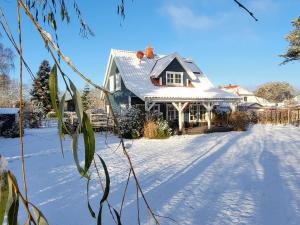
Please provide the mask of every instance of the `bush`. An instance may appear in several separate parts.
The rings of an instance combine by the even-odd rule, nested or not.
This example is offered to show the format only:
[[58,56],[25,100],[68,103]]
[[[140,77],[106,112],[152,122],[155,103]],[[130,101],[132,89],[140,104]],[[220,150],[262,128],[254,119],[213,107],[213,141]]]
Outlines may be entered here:
[[157,128],[157,137],[160,138],[166,138],[171,136],[172,132],[172,130],[170,129],[167,121],[162,119],[158,119],[156,122]]
[[144,137],[152,139],[157,138],[166,138],[171,136],[171,129],[170,129],[168,124],[167,121],[166,121],[162,119],[159,119],[155,121],[153,120],[149,120],[145,123],[144,128]]
[[56,117],[56,112],[52,111],[51,110],[48,114],[47,112],[46,118],[56,118],[57,116]]
[[232,130],[239,131],[246,131],[250,123],[250,120],[248,114],[245,112],[236,111],[236,112],[231,113],[230,117],[229,118],[229,125],[234,129]]
[[132,139],[138,138],[142,136],[142,133],[144,121],[144,117],[141,111],[141,110],[138,109],[134,107],[130,107],[126,109],[122,111],[122,112],[118,117],[120,135],[125,138]]
[[[14,138],[19,137],[19,127],[17,123],[14,123],[13,126],[7,129],[2,132],[2,136],[6,138]],[[22,136],[24,133],[23,128],[22,130]]]

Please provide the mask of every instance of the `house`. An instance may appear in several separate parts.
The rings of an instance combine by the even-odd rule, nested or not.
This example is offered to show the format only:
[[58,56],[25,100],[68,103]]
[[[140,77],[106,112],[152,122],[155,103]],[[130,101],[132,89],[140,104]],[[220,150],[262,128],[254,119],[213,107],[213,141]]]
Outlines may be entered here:
[[2,132],[8,129],[10,129],[16,124],[18,124],[19,114],[19,108],[0,108],[0,136]]
[[271,103],[265,99],[260,97],[255,96],[254,93],[238,85],[234,85],[228,84],[230,85],[221,86],[220,89],[229,93],[234,94],[240,97],[241,99],[241,101],[239,105],[240,106],[244,108],[247,107],[252,107],[256,108],[261,107],[271,107],[276,105],[272,103]]
[[140,52],[111,49],[103,85],[112,93],[113,109],[117,110],[134,105],[138,107],[143,107],[146,113],[156,112],[160,112],[167,121],[176,121],[180,132],[185,124],[195,124],[200,125],[206,123],[209,129],[211,128],[211,113],[214,107],[225,102],[231,105],[233,110],[238,101],[239,103],[240,97],[214,87],[207,77],[199,68],[192,59],[185,58],[176,53],[166,55],[154,54],[153,49],[148,47],[145,53],[141,51]]

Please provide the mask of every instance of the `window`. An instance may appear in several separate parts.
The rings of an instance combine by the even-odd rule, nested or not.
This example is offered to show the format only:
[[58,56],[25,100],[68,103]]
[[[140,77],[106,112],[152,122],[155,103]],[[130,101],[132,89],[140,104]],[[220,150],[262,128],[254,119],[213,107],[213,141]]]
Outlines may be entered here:
[[116,74],[115,77],[116,75],[116,91],[122,90],[121,89],[121,78],[120,74]]
[[114,80],[114,76],[110,76],[109,81],[109,88],[110,92],[114,92],[115,88]]
[[247,97],[244,97],[244,101],[247,102]]
[[166,74],[166,84],[169,85],[183,86],[183,72],[173,72],[167,71]]
[[207,113],[206,109],[203,105],[199,105],[199,117],[200,121],[204,121],[206,119],[205,116],[206,118],[206,113]]
[[167,120],[169,121],[173,121],[177,119],[178,119],[178,112],[176,108],[172,105],[168,104],[167,107]]
[[198,105],[194,104],[193,104],[191,105],[190,106],[190,121],[197,121],[198,119]]
[[191,104],[189,108],[189,118],[191,122],[197,122],[204,121],[205,119],[206,111],[205,107],[199,104]]
[[160,105],[159,104],[155,104],[150,110],[151,113],[160,113]]

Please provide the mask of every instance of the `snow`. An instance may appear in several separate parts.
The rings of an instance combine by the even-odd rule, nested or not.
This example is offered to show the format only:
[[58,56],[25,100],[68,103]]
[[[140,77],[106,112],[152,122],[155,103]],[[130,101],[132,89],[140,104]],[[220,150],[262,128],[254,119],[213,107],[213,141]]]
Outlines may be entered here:
[[[155,212],[161,215],[172,217],[180,225],[197,224],[213,224],[217,225],[230,224],[291,225],[300,223],[300,139],[300,128],[289,126],[256,125],[245,132],[234,132],[184,136],[176,136],[163,140],[151,140],[143,139],[131,141],[126,141],[136,172],[146,196]],[[48,219],[50,224],[62,224],[83,225],[96,224],[95,220],[90,217],[87,207],[86,196],[86,183],[77,173],[70,151],[70,139],[66,138],[64,143],[65,151],[65,158],[61,156],[56,129],[32,129],[25,131],[24,139],[26,171],[29,195],[29,199],[39,207]],[[126,161],[121,150],[116,148],[119,143],[116,137],[109,135],[106,142],[105,135],[97,133],[96,138],[97,151],[107,163],[111,178],[111,192],[109,198],[110,203],[118,208],[126,181],[128,171]],[[20,187],[22,187],[19,147],[18,139],[6,139],[0,138],[0,154],[5,156],[8,162],[8,167],[16,174]],[[137,224],[136,215],[136,197],[131,179],[125,203],[125,207],[122,216],[123,224]],[[96,181],[92,181],[90,195],[93,209],[97,208],[102,194]],[[147,224],[147,211],[142,209],[142,224]],[[161,224],[177,224],[165,218],[159,218]],[[102,224],[114,224],[110,220]],[[109,216],[107,207],[104,212]],[[84,143],[80,142],[81,148]]]
[[[111,49],[111,55],[116,64],[126,87],[136,95],[143,100],[146,98],[155,97],[167,98],[208,99],[217,98],[217,99],[240,100],[237,96],[219,89],[213,87],[212,83],[209,80],[206,75],[202,73],[198,73],[200,70],[190,59],[188,64],[179,54],[175,53],[167,55],[155,55],[154,59],[149,59],[145,57],[140,61],[136,56],[136,52],[130,51]],[[171,62],[175,57],[183,66],[189,75],[190,80],[194,87],[173,87],[155,86],[151,81],[150,77],[159,75]],[[109,69],[105,75],[108,76]],[[197,73],[193,73],[194,70]]]

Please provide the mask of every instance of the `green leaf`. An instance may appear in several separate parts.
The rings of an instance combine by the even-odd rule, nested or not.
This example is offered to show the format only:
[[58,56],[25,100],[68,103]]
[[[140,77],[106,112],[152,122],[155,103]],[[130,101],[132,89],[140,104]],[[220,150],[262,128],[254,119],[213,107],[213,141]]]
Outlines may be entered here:
[[89,201],[89,185],[90,179],[88,179],[87,184],[87,194],[88,208],[92,217],[95,218],[96,218],[95,213],[92,208]]
[[119,214],[115,208],[113,208],[115,214],[117,219],[118,224],[116,225],[122,225],[121,220],[121,218]]
[[103,204],[107,199],[109,194],[110,188],[110,179],[106,164],[105,163],[103,159],[97,154],[100,160],[104,170],[106,179],[106,184],[105,188],[104,193],[101,200],[100,201],[100,207],[98,215],[97,224],[97,225],[101,225],[102,223],[102,212]]
[[64,117],[63,119],[64,113],[64,108],[66,92],[65,92],[59,104],[59,115],[60,113],[58,120],[58,125],[59,135],[61,150],[63,157],[64,157],[63,143],[62,143],[64,136],[63,128],[67,129],[66,128],[64,122]]
[[78,134],[76,133],[72,135],[72,151],[74,160],[77,167],[78,172],[83,176],[85,175],[84,170],[80,165],[79,159],[78,156]]
[[109,196],[110,186],[110,178],[108,170],[106,165],[103,159],[97,154],[100,160],[104,170],[105,174],[106,181],[106,185],[105,188],[104,193],[100,202],[101,203],[102,203],[107,200],[108,194]]
[[15,190],[15,187],[18,187],[16,179],[10,172],[9,175],[8,179],[9,195],[8,199],[7,216],[8,225],[18,225],[18,221],[17,223],[18,218],[19,202],[19,198],[17,190]]
[[98,214],[97,221],[97,225],[102,225],[102,209],[103,207],[101,203],[100,208]]
[[51,70],[49,78],[49,85],[50,95],[51,103],[53,108],[56,113],[57,117],[59,117],[59,112],[57,104],[57,94],[58,90],[57,85],[57,67],[55,63]]
[[84,111],[83,113],[83,118],[82,129],[84,138],[85,150],[85,164],[84,168],[85,172],[87,172],[89,168],[94,157],[95,149],[95,141],[94,132],[88,116]]
[[49,225],[47,221],[47,220],[43,214],[37,207],[32,204],[31,203],[34,219],[34,220],[37,224],[38,225]]
[[70,86],[70,87],[73,93],[72,94],[72,99],[75,105],[75,109],[78,119],[79,123],[77,131],[81,126],[83,118],[83,107],[80,93],[75,86],[71,80],[69,78]]
[[0,224],[2,225],[3,223],[5,213],[8,200],[9,194],[9,190],[8,181],[7,172],[4,172],[0,177],[1,186],[0,187]]

